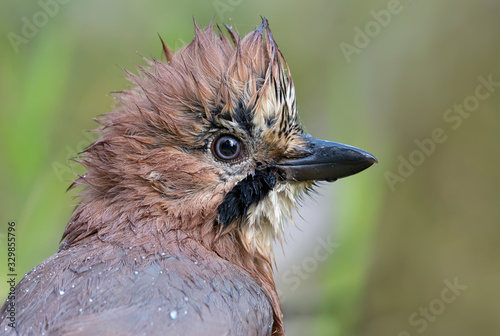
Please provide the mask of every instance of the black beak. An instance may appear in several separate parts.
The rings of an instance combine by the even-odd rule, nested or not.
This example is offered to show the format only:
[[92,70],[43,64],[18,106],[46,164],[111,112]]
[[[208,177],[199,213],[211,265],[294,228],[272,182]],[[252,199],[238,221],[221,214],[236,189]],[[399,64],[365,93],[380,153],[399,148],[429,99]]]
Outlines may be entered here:
[[275,165],[284,172],[286,180],[291,181],[295,181],[324,180],[329,182],[358,173],[368,168],[373,164],[378,162],[374,156],[367,152],[354,147],[338,143],[322,140],[318,140],[306,135],[308,146],[307,156],[300,158],[282,160]]

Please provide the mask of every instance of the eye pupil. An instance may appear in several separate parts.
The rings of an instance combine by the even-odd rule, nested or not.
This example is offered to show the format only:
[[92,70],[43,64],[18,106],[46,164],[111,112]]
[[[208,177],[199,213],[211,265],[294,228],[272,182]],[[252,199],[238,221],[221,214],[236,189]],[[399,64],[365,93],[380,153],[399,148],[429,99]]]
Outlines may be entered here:
[[239,157],[241,150],[241,144],[239,140],[235,138],[230,136],[224,135],[214,141],[214,145],[213,152],[219,159],[224,160],[233,160]]
[[231,157],[232,156],[236,153],[238,149],[238,145],[236,141],[234,140],[235,139],[227,138],[228,137],[224,138],[220,141],[219,148],[221,156],[227,157]]

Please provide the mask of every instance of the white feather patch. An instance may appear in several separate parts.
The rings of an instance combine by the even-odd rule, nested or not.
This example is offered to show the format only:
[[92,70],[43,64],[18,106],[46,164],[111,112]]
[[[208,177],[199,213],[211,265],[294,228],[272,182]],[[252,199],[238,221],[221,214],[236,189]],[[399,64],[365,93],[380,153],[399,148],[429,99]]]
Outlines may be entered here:
[[272,243],[274,239],[280,239],[284,229],[284,224],[286,219],[291,218],[293,210],[297,201],[298,197],[306,188],[308,183],[301,183],[297,182],[293,183],[285,183],[278,184],[268,193],[264,199],[257,204],[250,206],[245,219],[241,226],[245,243],[261,253],[265,255],[272,253]]

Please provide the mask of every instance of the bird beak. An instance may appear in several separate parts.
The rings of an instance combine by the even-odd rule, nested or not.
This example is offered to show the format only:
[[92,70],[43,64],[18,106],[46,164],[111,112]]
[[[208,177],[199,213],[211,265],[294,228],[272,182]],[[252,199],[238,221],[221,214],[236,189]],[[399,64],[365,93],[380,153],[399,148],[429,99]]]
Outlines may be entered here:
[[291,181],[307,181],[314,180],[318,181],[322,180],[332,182],[340,178],[346,177],[360,172],[368,168],[373,164],[378,162],[374,156],[363,150],[350,146],[338,143],[322,140],[315,139],[310,136],[306,136],[308,143],[307,147],[308,151],[304,153],[307,156],[301,158],[285,159],[278,162],[276,166],[284,172],[286,180]]

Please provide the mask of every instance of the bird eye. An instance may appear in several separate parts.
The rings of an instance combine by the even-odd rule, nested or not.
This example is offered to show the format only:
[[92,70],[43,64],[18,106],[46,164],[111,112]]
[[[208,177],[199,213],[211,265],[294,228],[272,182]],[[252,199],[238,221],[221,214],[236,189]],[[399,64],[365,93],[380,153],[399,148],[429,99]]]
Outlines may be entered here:
[[232,136],[226,135],[222,135],[214,140],[212,143],[212,152],[215,156],[217,158],[223,161],[233,161],[239,158],[242,152],[242,145],[240,140]]

